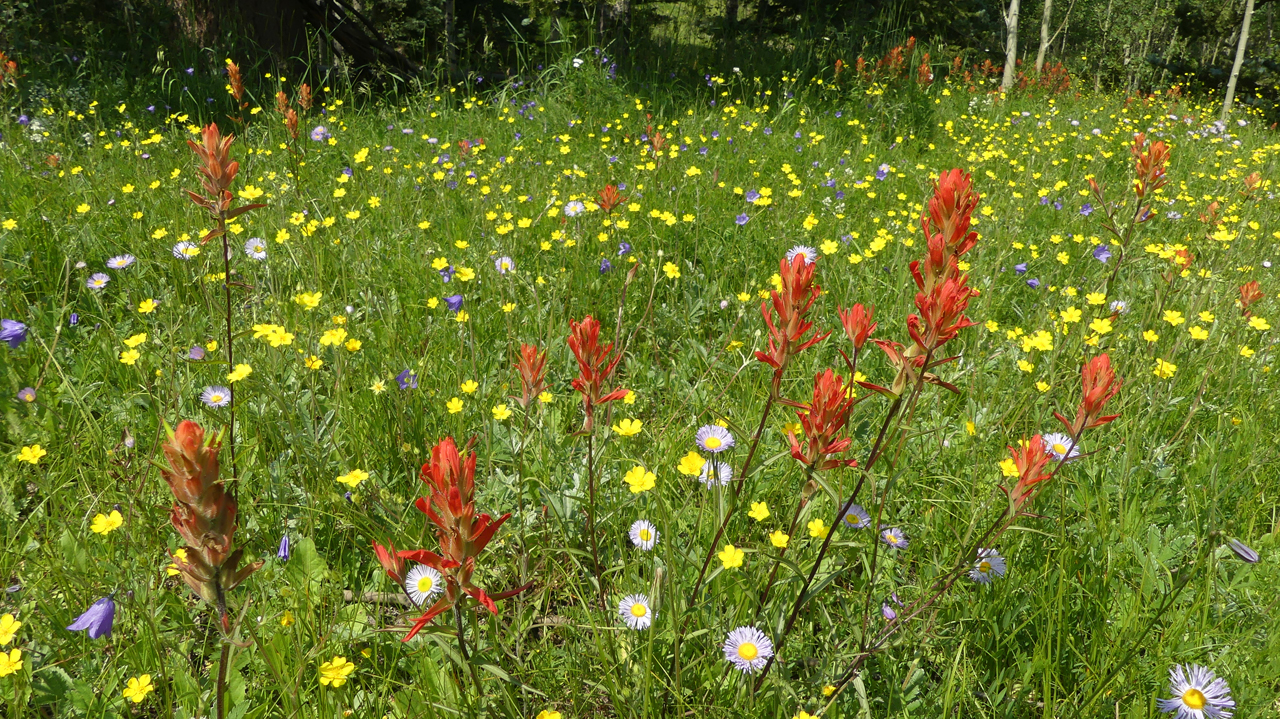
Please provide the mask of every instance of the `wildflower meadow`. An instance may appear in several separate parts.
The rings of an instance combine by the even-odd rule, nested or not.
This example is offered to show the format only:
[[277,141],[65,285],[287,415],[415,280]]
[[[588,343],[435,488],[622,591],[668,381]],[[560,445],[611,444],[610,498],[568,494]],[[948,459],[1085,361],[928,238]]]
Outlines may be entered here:
[[1270,717],[1280,712],[1277,407],[1280,217],[1275,178],[1280,141],[1260,112],[1166,89],[1125,95],[1079,89],[1061,66],[1006,93],[991,90],[990,68],[935,63],[901,47],[887,62],[838,63],[819,76],[707,75],[702,86],[661,93],[628,89],[597,51],[569,55],[534,78],[429,85],[373,101],[336,82],[308,84],[232,61],[185,73],[211,96],[0,98],[0,389],[6,413],[0,437],[0,711],[10,717],[910,717]]

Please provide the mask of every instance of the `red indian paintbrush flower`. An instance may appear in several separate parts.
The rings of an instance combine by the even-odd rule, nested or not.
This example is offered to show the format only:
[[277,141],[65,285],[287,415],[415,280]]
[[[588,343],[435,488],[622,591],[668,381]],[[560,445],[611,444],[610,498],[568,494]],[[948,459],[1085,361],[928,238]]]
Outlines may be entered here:
[[589,315],[580,322],[570,320],[571,332],[567,340],[579,366],[579,376],[572,381],[573,388],[582,394],[585,413],[585,422],[582,432],[590,433],[594,425],[594,410],[597,405],[621,399],[626,396],[628,390],[619,388],[602,395],[621,357],[621,353],[612,357],[613,343],[601,347],[599,341],[600,323]]
[[[202,128],[201,136],[202,142],[198,144],[191,140],[187,141],[189,146],[197,155],[202,163],[199,169],[206,195],[202,196],[192,191],[187,191],[190,198],[194,203],[206,209],[215,221],[225,222],[253,209],[264,207],[264,204],[253,204],[232,208],[233,196],[230,190],[239,168],[239,163],[230,158],[228,151],[235,135],[222,135],[214,122]],[[202,238],[202,242],[219,235],[222,230],[213,230]]]
[[762,302],[760,309],[769,331],[768,352],[755,351],[756,358],[774,368],[773,385],[776,392],[787,364],[793,356],[827,338],[830,334],[817,331],[807,340],[803,338],[813,327],[813,323],[807,320],[806,315],[821,292],[821,287],[813,283],[815,265],[802,254],[797,254],[790,260],[780,259],[781,291],[771,290],[770,295],[773,313],[769,311],[770,303]]
[[1164,186],[1167,182],[1166,171],[1166,164],[1170,157],[1169,148],[1163,141],[1157,141],[1147,146],[1145,133],[1138,133],[1131,148],[1131,154],[1135,159],[1135,175],[1134,187],[1136,195],[1140,199]]
[[[465,460],[461,457],[452,437],[447,437],[432,448],[430,460],[421,468],[421,478],[428,488],[428,498],[418,498],[415,505],[435,525],[440,554],[424,549],[399,551],[396,556],[431,567],[441,574],[445,582],[444,596],[417,618],[402,642],[411,639],[437,615],[458,605],[468,596],[493,613],[497,613],[495,601],[515,595],[529,586],[491,596],[472,582],[476,559],[483,551],[510,514],[505,514],[495,520],[488,514],[477,514],[474,502],[474,477],[477,454],[468,451]],[[398,567],[389,567],[374,544],[381,562],[399,582]]]
[[803,450],[795,433],[789,429],[787,433],[792,457],[816,470],[826,470],[841,466],[857,467],[856,459],[837,459],[832,457],[850,450],[851,442],[850,438],[837,438],[847,424],[850,412],[856,403],[850,396],[841,376],[829,369],[815,376],[812,402],[808,405],[783,399],[783,403],[796,407],[805,440]]
[[600,208],[607,213],[612,213],[613,210],[627,201],[628,197],[624,196],[620,194],[616,185],[608,185],[597,193]]
[[515,398],[522,408],[527,409],[534,399],[544,391],[546,387],[545,377],[546,369],[545,365],[547,357],[546,352],[539,353],[537,346],[523,343],[520,349],[520,358],[515,366],[518,372],[521,384],[521,397]]
[[941,283],[934,286],[931,292],[918,292],[915,301],[919,314],[908,315],[908,332],[923,353],[931,352],[957,336],[959,330],[976,324],[963,314],[967,308],[969,299],[976,292],[967,286],[967,275],[948,277]]
[[391,579],[403,587],[405,581],[404,560],[396,552],[394,545],[389,542],[386,548],[375,541],[373,547],[378,561]]
[[277,92],[275,97],[276,103],[276,109],[279,114],[284,115],[289,108],[289,101],[285,92],[282,90]]
[[1239,288],[1240,296],[1239,305],[1244,316],[1248,317],[1250,313],[1248,309],[1250,305],[1259,300],[1263,299],[1265,295],[1261,290],[1258,280],[1254,280],[1244,284]]
[[242,101],[245,89],[240,70],[237,64],[228,59],[226,60],[226,68],[228,76],[228,84],[232,95],[238,104]]
[[196,594],[217,608],[224,633],[231,631],[224,593],[235,588],[263,565],[262,560],[240,567],[243,550],[234,548],[234,534],[237,528],[237,500],[225,491],[218,460],[223,434],[207,435],[200,425],[191,421],[181,421],[175,430],[166,427],[168,438],[162,448],[169,466],[160,468],[162,476],[168,483],[175,499],[170,516],[170,522],[186,544],[184,553],[171,553],[183,580]]
[[877,327],[878,323],[872,321],[874,316],[874,305],[869,309],[860,303],[858,303],[847,309],[838,309],[839,316],[846,335],[854,346],[856,352],[861,350],[867,340]]
[[922,354],[911,354],[901,343],[885,340],[873,339],[872,341],[884,352],[895,370],[895,378],[892,386],[888,388],[869,382],[859,380],[858,384],[865,388],[892,398],[898,398],[918,380],[945,388],[955,393],[959,393],[959,389],[954,385],[944,381],[932,373],[924,371],[926,357]]
[[1050,478],[1053,473],[1044,471],[1051,456],[1041,435],[1036,434],[1020,448],[1008,447],[1010,453],[1018,472],[1018,479],[1012,489],[1001,487],[1008,494],[1011,505],[1011,514],[1017,515],[1036,489],[1036,485]]
[[977,233],[970,230],[971,218],[980,198],[973,190],[971,175],[957,168],[940,174],[926,212],[921,214],[921,226],[927,241],[927,249],[922,272],[920,260],[912,262],[910,268],[920,291],[930,292],[935,285],[956,274],[958,258],[970,250],[977,242]]
[[1123,380],[1117,380],[1108,354],[1104,353],[1089,360],[1082,366],[1082,397],[1074,422],[1070,422],[1062,414],[1055,412],[1054,416],[1066,427],[1070,435],[1078,438],[1083,431],[1105,425],[1117,418],[1118,414],[1103,416],[1104,407],[1109,400],[1116,396],[1123,384]]

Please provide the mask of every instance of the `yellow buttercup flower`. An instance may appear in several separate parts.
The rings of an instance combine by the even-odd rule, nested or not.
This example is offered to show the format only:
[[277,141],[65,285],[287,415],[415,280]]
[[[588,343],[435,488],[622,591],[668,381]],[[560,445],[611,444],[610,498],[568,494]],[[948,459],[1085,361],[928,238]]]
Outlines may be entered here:
[[682,458],[677,466],[679,472],[687,476],[699,476],[706,461],[706,460],[695,452],[691,451]]
[[663,266],[663,270],[666,276],[670,279],[678,279],[681,275],[679,266],[671,262],[666,262]]
[[340,327],[325,331],[318,343],[322,346],[336,346],[341,344],[346,340],[347,334],[345,329]]
[[97,534],[104,535],[108,534],[123,525],[123,519],[121,513],[117,510],[113,510],[108,514],[97,514],[94,518],[91,525],[91,531]]
[[512,412],[504,402],[493,407],[491,411],[494,418],[499,421],[504,421],[512,416]]
[[368,472],[356,468],[343,475],[336,478],[337,482],[345,484],[353,488],[357,487],[362,481],[366,480],[370,476]]
[[22,447],[17,458],[20,461],[29,463],[33,465],[37,465],[42,457],[48,453],[38,444],[33,445]]
[[291,299],[298,305],[309,311],[314,309],[318,306],[322,296],[322,292],[316,292],[308,293],[304,292],[296,295]]
[[749,516],[757,521],[763,521],[770,516],[770,510],[765,502],[752,502],[751,509],[748,513]]
[[15,648],[7,654],[0,652],[0,677],[8,676],[21,670],[23,665],[22,657],[22,653],[20,649]]
[[332,660],[322,663],[319,668],[319,683],[323,686],[341,687],[355,670],[355,665],[342,656],[335,656]]
[[119,361],[124,364],[132,367],[141,356],[139,351],[135,349],[128,349],[120,353]]
[[623,437],[630,437],[640,433],[642,430],[642,421],[635,419],[623,419],[612,426],[613,431]]
[[144,674],[138,677],[134,677],[129,679],[126,687],[123,691],[123,697],[135,703],[140,703],[145,700],[146,696],[156,689],[149,674]]
[[731,544],[727,544],[723,550],[717,554],[725,569],[741,568],[746,552],[735,547]]
[[460,413],[463,408],[463,401],[457,397],[452,397],[446,404],[446,408],[449,413],[452,414]]
[[831,529],[825,525],[824,521],[820,518],[813,519],[807,525],[810,537],[819,538],[825,538]]
[[776,530],[769,535],[770,543],[776,548],[787,548],[789,541],[789,536],[781,531],[780,530]]
[[12,642],[17,632],[22,625],[22,622],[16,620],[12,614],[7,613],[0,617],[0,646],[6,646]]
[[148,298],[140,302],[137,309],[139,313],[147,314],[155,311],[159,304],[156,300]]
[[241,363],[236,365],[232,372],[227,375],[227,381],[233,383],[242,380],[251,374],[253,370],[250,365]]
[[1153,372],[1157,377],[1165,379],[1171,378],[1176,373],[1177,369],[1176,365],[1163,359],[1157,359]]
[[1019,472],[1015,462],[1012,458],[1004,458],[999,464],[1002,476],[1011,478],[1019,476]]
[[135,348],[146,341],[148,336],[147,333],[138,333],[124,340],[125,345],[130,348]]
[[459,387],[463,392],[469,394],[476,392],[479,386],[478,383],[473,380],[467,380]]
[[654,489],[656,482],[656,474],[647,470],[642,465],[638,465],[626,473],[624,480],[633,494],[637,494]]

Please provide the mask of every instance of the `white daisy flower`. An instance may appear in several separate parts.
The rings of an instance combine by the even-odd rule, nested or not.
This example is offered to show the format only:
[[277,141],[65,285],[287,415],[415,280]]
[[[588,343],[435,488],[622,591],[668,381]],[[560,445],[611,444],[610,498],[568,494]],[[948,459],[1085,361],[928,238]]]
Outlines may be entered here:
[[86,282],[86,286],[91,289],[98,290],[103,289],[109,282],[111,278],[106,273],[95,273],[90,276]]
[[176,244],[172,249],[172,253],[176,258],[184,260],[189,260],[200,254],[200,247],[192,242],[184,241]]
[[1175,698],[1157,700],[1157,706],[1162,711],[1175,714],[1175,719],[1228,719],[1236,705],[1230,694],[1230,689],[1225,680],[1217,677],[1210,669],[1196,665],[1176,665],[1170,669],[1170,689]]
[[415,565],[408,573],[405,582],[405,588],[412,601],[419,606],[425,605],[429,599],[443,591],[443,578],[439,571],[426,565]]
[[659,532],[652,523],[644,519],[639,519],[632,524],[629,531],[629,536],[633,545],[645,551],[650,551],[658,543],[659,537]]
[[898,527],[890,527],[881,532],[881,538],[886,544],[899,549],[906,549],[909,543],[905,534]]
[[581,214],[585,209],[584,203],[574,200],[576,201],[571,201],[565,205],[564,214],[569,217],[575,217]]
[[1006,560],[998,554],[998,550],[979,548],[977,558],[973,567],[969,572],[969,576],[973,581],[983,584],[990,584],[994,578],[1003,577],[1006,572]]
[[726,428],[715,425],[705,425],[698,429],[694,439],[699,447],[708,452],[717,453],[730,449],[735,446],[735,440],[733,436]]
[[226,406],[231,401],[231,392],[229,388],[221,386],[210,386],[205,388],[201,395],[201,401],[208,406],[212,408],[218,408]]
[[845,525],[853,529],[861,529],[869,527],[871,524],[870,516],[862,506],[857,504],[853,504],[843,518]]
[[1042,436],[1046,451],[1053,455],[1055,460],[1062,461],[1064,458],[1069,459],[1079,456],[1081,450],[1075,444],[1069,436],[1061,433],[1050,433]]
[[255,237],[246,241],[244,248],[246,255],[255,260],[262,260],[266,258],[266,246],[264,241],[260,238]]
[[[718,486],[727,486],[733,478],[733,472],[732,468],[728,463],[712,460],[704,463],[698,480],[705,485],[708,489]],[[715,474],[711,474],[714,470]]]
[[618,614],[625,624],[633,630],[645,630],[652,624],[653,616],[647,596],[641,594],[627,595],[619,604]]
[[803,245],[797,245],[789,250],[786,254],[786,258],[788,263],[792,262],[795,256],[799,255],[804,258],[805,264],[809,265],[813,264],[818,255],[817,250],[811,247]]
[[136,259],[133,255],[127,254],[114,256],[107,261],[107,266],[112,269],[123,269],[128,267],[134,263]]
[[752,673],[762,669],[773,654],[773,646],[771,640],[760,630],[750,626],[737,628],[729,632],[723,647],[724,657],[739,670],[746,673]]

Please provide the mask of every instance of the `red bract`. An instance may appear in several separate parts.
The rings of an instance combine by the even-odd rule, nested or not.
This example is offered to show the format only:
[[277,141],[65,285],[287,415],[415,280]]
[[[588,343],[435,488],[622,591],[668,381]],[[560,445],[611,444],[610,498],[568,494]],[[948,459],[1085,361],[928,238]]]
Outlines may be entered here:
[[874,332],[879,323],[872,322],[874,315],[874,306],[869,309],[859,303],[848,309],[838,309],[839,316],[846,335],[857,350],[861,349],[867,340],[870,334]]
[[620,194],[616,185],[608,185],[597,193],[599,200],[599,205],[606,213],[610,213],[616,208],[626,202],[628,198]]
[[386,548],[374,541],[373,545],[376,556],[380,564],[392,580],[403,587],[405,579],[404,562],[397,554],[394,545],[389,543]]
[[237,500],[225,491],[218,458],[223,434],[207,436],[201,425],[191,421],[181,421],[176,430],[168,430],[168,439],[162,446],[168,466],[159,468],[175,499],[170,516],[171,523],[186,545],[182,554],[173,553],[173,559],[183,579],[194,592],[217,608],[224,633],[231,630],[226,610],[225,592],[235,588],[263,565],[262,560],[240,567],[243,550],[234,548],[234,535],[237,528]]
[[920,379],[927,383],[936,385],[957,393],[959,389],[952,384],[942,380],[932,373],[923,371],[926,357],[922,354],[910,354],[901,343],[885,340],[873,339],[872,341],[884,352],[896,371],[893,386],[888,388],[865,381],[857,382],[863,387],[895,399]]
[[567,340],[579,367],[579,376],[572,381],[573,388],[582,394],[585,413],[583,432],[591,432],[594,425],[594,410],[597,405],[626,397],[628,390],[620,388],[602,395],[604,386],[608,383],[621,357],[621,353],[611,357],[613,347],[612,342],[602,348],[599,343],[600,323],[589,315],[580,322],[570,320],[571,332]]
[[1167,182],[1165,167],[1170,155],[1168,146],[1162,141],[1156,141],[1147,148],[1145,133],[1138,133],[1130,150],[1135,160],[1135,192],[1139,200],[1164,186]]
[[1041,436],[1037,434],[1027,441],[1025,446],[1020,448],[1008,447],[1010,453],[1018,472],[1018,480],[1012,489],[1002,488],[1008,494],[1011,505],[1011,512],[1015,515],[1021,512],[1023,505],[1029,500],[1037,485],[1051,477],[1053,472],[1046,472],[1045,469],[1051,456]]
[[[215,221],[225,222],[253,209],[266,206],[262,204],[251,204],[232,209],[233,197],[230,188],[238,172],[239,162],[230,159],[229,148],[234,139],[234,135],[222,136],[215,122],[202,128],[201,136],[202,142],[198,144],[191,140],[187,141],[189,146],[199,157],[201,164],[199,168],[206,197],[191,191],[187,191],[190,198],[194,203],[206,209]],[[219,234],[220,230],[215,230],[202,237],[203,242]]]
[[1255,302],[1264,298],[1264,293],[1262,292],[1258,281],[1254,280],[1242,285],[1239,289],[1240,295],[1240,299],[1239,303],[1243,314],[1246,316],[1250,315],[1248,307]]
[[813,327],[813,323],[806,319],[806,315],[821,292],[821,288],[813,282],[815,265],[807,261],[803,255],[798,254],[789,262],[785,259],[780,260],[781,291],[774,290],[770,293],[773,315],[769,311],[770,303],[762,302],[760,309],[769,331],[768,352],[755,351],[756,358],[774,368],[774,391],[776,392],[786,366],[793,356],[825,339],[830,333],[823,334],[817,331],[807,340],[803,338]]
[[1108,354],[1102,354],[1089,360],[1082,368],[1082,397],[1074,423],[1070,422],[1062,414],[1055,412],[1054,416],[1066,427],[1071,436],[1078,437],[1082,431],[1102,426],[1116,419],[1119,414],[1102,416],[1106,403],[1118,393],[1123,383],[1123,380],[1117,380]]
[[921,227],[925,234],[927,250],[922,273],[919,260],[910,265],[919,290],[927,292],[946,278],[955,274],[958,258],[972,248],[977,241],[977,233],[970,231],[971,216],[979,201],[978,195],[973,191],[971,176],[957,167],[940,174],[926,213],[921,213]]
[[[493,601],[515,595],[527,587],[492,596],[471,582],[476,559],[510,515],[506,514],[494,520],[489,514],[476,514],[474,502],[474,478],[476,455],[473,451],[462,459],[452,437],[447,437],[432,448],[431,459],[421,468],[421,479],[428,487],[428,498],[418,498],[415,505],[435,526],[440,549],[439,555],[426,549],[399,551],[396,556],[434,568],[442,574],[446,584],[444,596],[418,618],[402,641],[408,641],[437,615],[456,606],[468,595],[494,614],[498,612]],[[390,574],[400,568],[383,563]],[[375,550],[383,562],[381,547],[375,544]]]
[[858,462],[854,459],[834,459],[833,455],[844,453],[850,448],[851,442],[849,438],[836,438],[846,426],[849,414],[855,402],[850,396],[841,376],[828,369],[821,374],[815,376],[812,403],[805,404],[782,400],[787,404],[798,408],[797,413],[805,438],[803,451],[794,431],[787,431],[792,457],[816,470],[826,470],[841,466],[856,467]]
[[924,353],[931,352],[955,337],[959,330],[975,324],[963,314],[967,307],[969,298],[976,292],[967,286],[967,275],[949,277],[943,282],[934,286],[930,293],[920,292],[916,294],[916,305],[920,314],[910,314],[907,323],[910,336]]
[[518,372],[521,383],[521,397],[515,398],[521,407],[527,409],[534,399],[544,391],[546,387],[545,379],[547,352],[539,353],[536,346],[522,343],[520,350],[521,357],[515,366]]

